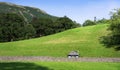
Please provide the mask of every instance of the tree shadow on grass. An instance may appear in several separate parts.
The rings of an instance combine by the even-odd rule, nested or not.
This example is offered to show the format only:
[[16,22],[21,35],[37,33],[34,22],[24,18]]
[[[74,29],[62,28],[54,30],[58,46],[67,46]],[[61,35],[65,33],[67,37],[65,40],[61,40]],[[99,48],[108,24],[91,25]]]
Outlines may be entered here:
[[47,67],[42,66],[34,64],[35,63],[31,63],[17,62],[4,62],[0,63],[0,70],[52,70],[54,69],[50,69]]

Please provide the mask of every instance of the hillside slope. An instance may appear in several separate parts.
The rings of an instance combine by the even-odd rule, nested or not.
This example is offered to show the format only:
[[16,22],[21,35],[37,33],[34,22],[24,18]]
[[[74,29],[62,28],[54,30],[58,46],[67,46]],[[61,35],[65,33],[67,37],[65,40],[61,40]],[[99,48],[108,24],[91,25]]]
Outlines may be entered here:
[[43,37],[39,38],[33,39],[28,40],[20,41],[5,43],[0,43],[0,56],[47,56],[62,57],[66,57],[69,52],[73,50],[79,51],[79,53],[81,57],[120,57],[120,51],[116,51],[112,48],[109,49],[104,47],[103,45],[99,43],[99,38],[102,36],[106,35],[108,32],[106,30],[108,25],[104,24],[100,24],[102,25],[97,25],[85,27],[77,28],[69,30],[56,34]]
[[24,18],[26,22],[30,22],[31,21],[33,17],[44,18],[49,18],[53,20],[56,20],[57,18],[57,17],[50,15],[45,12],[44,11],[37,8],[25,6],[18,5],[10,3],[2,2],[0,2],[0,13],[16,13],[24,17]]

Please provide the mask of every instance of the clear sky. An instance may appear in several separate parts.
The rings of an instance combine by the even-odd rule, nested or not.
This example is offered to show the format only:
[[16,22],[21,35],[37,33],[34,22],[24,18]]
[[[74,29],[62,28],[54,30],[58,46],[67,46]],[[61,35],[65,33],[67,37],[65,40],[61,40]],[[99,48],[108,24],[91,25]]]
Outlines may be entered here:
[[113,9],[120,8],[120,0],[0,0],[0,2],[9,2],[21,5],[28,6],[36,7],[41,9],[47,12],[47,13],[52,15],[61,17],[65,15],[71,18],[71,19],[76,21],[82,24],[84,21],[88,19],[93,20],[96,15],[97,19],[105,18],[109,18],[110,14],[109,16],[110,11],[113,11]]

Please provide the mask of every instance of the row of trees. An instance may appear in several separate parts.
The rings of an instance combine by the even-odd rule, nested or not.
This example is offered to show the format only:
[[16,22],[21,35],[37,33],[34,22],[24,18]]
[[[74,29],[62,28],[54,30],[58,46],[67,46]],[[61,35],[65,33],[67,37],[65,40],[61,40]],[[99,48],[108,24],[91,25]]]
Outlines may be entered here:
[[17,14],[13,13],[0,13],[0,42],[4,42],[15,41],[19,40],[32,38],[37,37],[48,35],[63,31],[69,29],[74,28],[79,26],[79,24],[73,22],[72,20],[65,16],[65,17],[58,18],[54,23],[50,18],[33,18],[33,19],[30,23],[26,23],[23,17]]
[[52,34],[56,33],[69,29],[81,26],[79,24],[75,23],[70,19],[68,17],[64,16],[65,17],[58,18],[54,23],[51,19],[37,18],[33,18],[33,19],[30,24],[32,24],[36,31],[36,37],[38,37]]
[[110,22],[110,20],[108,19],[103,18],[103,19],[96,20],[96,17],[94,17],[94,21],[90,20],[86,20],[83,24],[82,26],[89,26],[99,24],[109,24]]
[[110,20],[108,19],[102,18],[104,19],[96,20],[98,21],[86,20],[83,24],[83,26],[89,26],[99,24],[109,24],[110,22]]
[[10,14],[1,13],[0,16],[0,42],[4,42],[18,40],[30,38],[35,35],[35,31],[32,25],[30,24],[25,23],[24,19],[20,16],[16,14],[12,14],[8,13]]

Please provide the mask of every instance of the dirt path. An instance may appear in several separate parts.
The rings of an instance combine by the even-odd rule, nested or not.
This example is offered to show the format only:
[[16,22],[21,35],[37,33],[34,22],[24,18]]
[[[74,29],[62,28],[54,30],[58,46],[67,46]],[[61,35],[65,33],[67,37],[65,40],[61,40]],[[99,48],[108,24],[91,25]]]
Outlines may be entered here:
[[35,56],[0,56],[0,61],[55,61],[68,62],[68,61],[71,62],[120,62],[120,58],[91,58],[87,57],[75,58],[64,58],[56,57],[58,58],[53,57],[49,57]]

